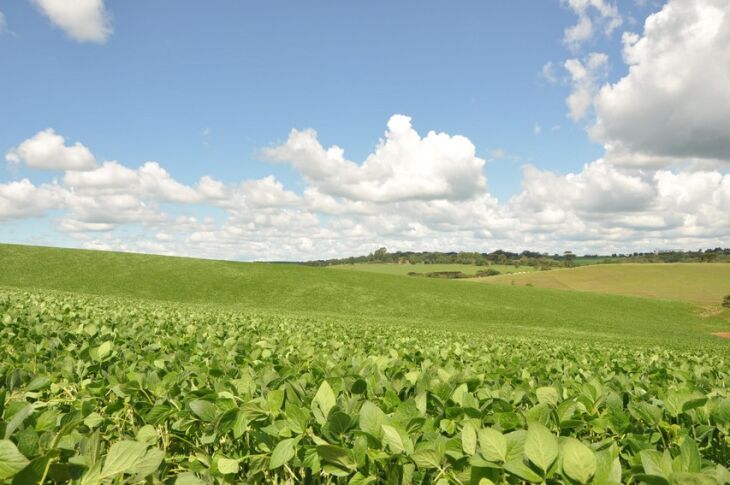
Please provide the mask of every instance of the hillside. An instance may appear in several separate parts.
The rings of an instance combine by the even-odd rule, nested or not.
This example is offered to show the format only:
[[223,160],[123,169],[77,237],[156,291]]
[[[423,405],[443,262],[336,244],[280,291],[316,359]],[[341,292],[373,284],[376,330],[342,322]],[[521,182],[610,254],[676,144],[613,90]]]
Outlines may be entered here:
[[616,264],[594,265],[576,268],[555,270],[516,275],[502,275],[478,280],[483,282],[522,285],[530,284],[540,288],[563,289],[684,301],[704,305],[718,305],[726,294],[730,294],[730,263],[687,263],[665,264]]
[[326,316],[341,319],[344,324],[352,320],[473,331],[486,331],[494,334],[539,336],[544,338],[637,339],[666,343],[717,342],[710,333],[729,330],[730,325],[719,318],[699,318],[691,304],[607,295],[570,292],[524,287],[459,283],[448,281],[289,265],[229,262],[133,254],[8,245],[0,245],[0,286],[40,289],[233,307],[303,316]]

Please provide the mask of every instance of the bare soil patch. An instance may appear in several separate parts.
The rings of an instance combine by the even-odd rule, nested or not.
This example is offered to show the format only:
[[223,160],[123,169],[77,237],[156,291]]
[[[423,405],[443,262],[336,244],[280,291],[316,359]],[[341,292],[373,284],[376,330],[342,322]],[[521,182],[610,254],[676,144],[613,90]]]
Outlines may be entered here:
[[718,332],[713,334],[713,335],[719,337],[719,338],[730,339],[730,332]]

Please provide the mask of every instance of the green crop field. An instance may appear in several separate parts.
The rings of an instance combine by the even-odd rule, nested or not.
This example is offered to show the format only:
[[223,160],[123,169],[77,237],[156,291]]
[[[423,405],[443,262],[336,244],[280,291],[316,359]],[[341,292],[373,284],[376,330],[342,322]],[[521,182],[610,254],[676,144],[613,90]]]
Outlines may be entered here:
[[493,269],[505,273],[528,272],[534,271],[535,267],[527,266],[501,265],[497,264],[486,266],[482,266],[462,264],[426,264],[422,263],[406,264],[370,263],[358,263],[354,264],[341,264],[328,266],[328,268],[343,270],[360,271],[398,275],[406,275],[410,272],[422,273],[435,272],[462,272],[467,275],[474,275],[481,270]]
[[570,269],[564,269],[510,276],[496,276],[479,280],[483,282],[523,285],[530,284],[542,288],[566,289],[686,301],[700,304],[719,305],[725,295],[730,294],[730,264],[722,263],[626,264],[615,264],[595,265]]
[[291,265],[251,264],[101,252],[0,245],[0,483],[274,483],[607,484],[730,483],[730,440],[730,342],[711,335],[730,329],[723,317],[701,317],[690,303],[515,286],[488,285]]

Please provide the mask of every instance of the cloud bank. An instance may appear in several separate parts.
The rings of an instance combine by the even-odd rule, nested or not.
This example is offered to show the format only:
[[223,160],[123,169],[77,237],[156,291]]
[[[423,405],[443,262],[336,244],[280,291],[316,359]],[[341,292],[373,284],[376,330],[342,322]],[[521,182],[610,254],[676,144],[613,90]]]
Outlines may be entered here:
[[[322,148],[313,129],[294,130],[282,144],[264,149],[264,156],[273,163],[290,163],[306,184],[300,194],[288,189],[274,177],[230,182],[203,175],[195,185],[182,184],[158,163],[150,160],[135,169],[115,161],[96,162],[92,153],[81,143],[70,144],[49,128],[29,138],[8,152],[7,159],[36,169],[55,170],[63,176],[54,183],[34,185],[28,178],[0,185],[0,220],[22,220],[35,217],[51,217],[57,230],[88,248],[126,250],[220,258],[274,260],[337,257],[368,252],[380,244],[399,250],[464,250],[531,249],[553,252],[568,249],[580,252],[648,250],[658,247],[704,247],[726,245],[730,237],[730,176],[718,170],[671,169],[649,170],[619,166],[603,158],[587,164],[577,173],[561,174],[525,165],[521,191],[509,200],[499,201],[487,190],[485,161],[476,155],[476,147],[466,137],[433,132],[420,136],[406,115],[393,115],[383,138],[361,164],[347,159],[341,147]],[[195,215],[201,212],[220,215]]]

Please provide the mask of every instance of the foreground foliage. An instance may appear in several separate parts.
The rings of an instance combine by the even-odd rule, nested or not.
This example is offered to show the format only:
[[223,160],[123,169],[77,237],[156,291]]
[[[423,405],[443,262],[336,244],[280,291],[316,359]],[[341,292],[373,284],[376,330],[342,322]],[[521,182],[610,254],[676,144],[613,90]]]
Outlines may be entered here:
[[254,482],[365,483],[650,483],[730,483],[730,417],[729,364],[724,350],[689,351],[495,337],[487,335],[250,314],[189,306],[0,289],[0,480],[19,484],[72,481],[83,484],[132,482],[189,484]]

